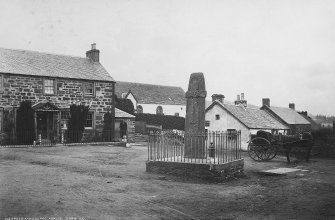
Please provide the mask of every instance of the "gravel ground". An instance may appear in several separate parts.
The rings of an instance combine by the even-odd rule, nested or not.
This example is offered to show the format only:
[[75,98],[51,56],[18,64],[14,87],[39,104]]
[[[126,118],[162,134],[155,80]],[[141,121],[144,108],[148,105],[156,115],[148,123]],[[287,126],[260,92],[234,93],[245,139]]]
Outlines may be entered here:
[[[335,160],[328,159],[312,158],[310,163],[296,161],[288,165],[285,158],[278,156],[269,162],[254,162],[244,152],[245,164],[245,177],[218,184],[193,179],[155,174],[145,173],[145,162],[147,158],[147,150],[145,146],[138,145],[130,148],[111,146],[78,146],[68,147],[64,146],[56,147],[8,149],[0,149],[0,215],[2,219],[8,217],[59,217],[63,219],[76,216],[85,219],[335,219]],[[299,168],[307,171],[292,172],[284,176],[268,176],[260,174],[260,170],[276,168],[281,167]]]

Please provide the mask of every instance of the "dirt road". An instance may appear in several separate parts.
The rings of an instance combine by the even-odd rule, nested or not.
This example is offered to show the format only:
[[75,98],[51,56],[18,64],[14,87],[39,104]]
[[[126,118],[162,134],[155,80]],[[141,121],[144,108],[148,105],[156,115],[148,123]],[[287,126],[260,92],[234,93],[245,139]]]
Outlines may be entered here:
[[[87,219],[335,219],[335,160],[312,158],[310,163],[303,162],[287,164],[284,157],[277,157],[272,161],[264,163],[252,162],[245,153],[245,171],[246,177],[219,184],[209,183],[198,180],[167,176],[163,179],[161,175],[145,173],[146,146],[135,146],[131,148],[108,146],[86,146],[66,147],[58,147],[7,149],[0,149],[0,217],[70,217],[75,216]],[[260,170],[280,167],[293,167],[305,170],[290,173],[285,176],[267,176],[259,174]]]

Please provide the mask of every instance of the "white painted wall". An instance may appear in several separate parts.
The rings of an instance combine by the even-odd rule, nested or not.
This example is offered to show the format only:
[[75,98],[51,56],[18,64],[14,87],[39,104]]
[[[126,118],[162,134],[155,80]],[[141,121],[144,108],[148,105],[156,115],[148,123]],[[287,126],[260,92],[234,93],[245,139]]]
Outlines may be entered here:
[[[225,110],[218,106],[219,105],[214,105],[211,109],[206,112],[205,116],[205,120],[210,122],[210,126],[206,127],[209,131],[225,131],[228,129],[232,129],[241,130],[241,147],[243,150],[247,150],[249,138],[250,136],[251,130],[249,129],[234,117]],[[216,115],[220,115],[220,119],[216,121]]]
[[156,114],[156,109],[158,106],[162,106],[164,115],[175,115],[175,113],[179,113],[180,118],[181,117],[185,117],[186,113],[186,105],[169,105],[151,104],[146,104],[138,103],[138,105],[141,105],[143,109],[143,113]]
[[126,98],[132,101],[135,111],[137,107],[137,102],[132,93],[129,93],[127,97]]
[[[243,124],[224,109],[217,105],[214,105],[211,109],[206,112],[205,116],[205,120],[210,122],[210,126],[206,127],[209,131],[225,131],[228,129],[232,129],[241,130],[241,146],[242,150],[247,150],[248,146],[248,142],[250,139],[250,135],[252,134],[256,134],[258,130],[263,130],[265,129],[250,129],[248,128]],[[220,119],[216,121],[216,115],[220,115]],[[284,133],[284,130],[280,130],[279,133]],[[271,132],[271,130],[264,130],[266,131]]]
[[143,109],[143,113],[156,114],[156,110],[158,106],[162,106],[164,115],[175,115],[175,113],[179,113],[180,118],[181,117],[185,117],[186,113],[186,105],[172,105],[154,104],[148,104],[138,103],[132,93],[129,93],[127,97],[126,98],[132,101],[135,110],[136,110],[138,105],[141,105]]

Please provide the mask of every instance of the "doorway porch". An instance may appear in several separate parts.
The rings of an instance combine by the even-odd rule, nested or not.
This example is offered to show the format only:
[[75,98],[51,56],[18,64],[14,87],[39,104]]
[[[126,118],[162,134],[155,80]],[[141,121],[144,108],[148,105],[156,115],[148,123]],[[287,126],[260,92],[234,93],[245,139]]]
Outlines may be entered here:
[[60,133],[59,132],[60,110],[60,109],[53,104],[49,102],[41,102],[32,106],[35,112],[34,115],[35,129],[36,139],[39,144],[50,144],[58,142]]

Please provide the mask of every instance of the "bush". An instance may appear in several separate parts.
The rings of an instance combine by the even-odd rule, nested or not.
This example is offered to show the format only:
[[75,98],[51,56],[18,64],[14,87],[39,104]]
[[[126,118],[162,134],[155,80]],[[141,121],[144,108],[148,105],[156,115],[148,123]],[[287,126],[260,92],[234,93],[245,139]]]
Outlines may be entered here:
[[316,149],[315,149],[317,154],[322,157],[333,158],[335,158],[335,137],[334,132],[332,128],[322,128],[315,131],[312,131],[312,135],[314,139],[314,144],[315,142]]
[[[34,115],[34,111],[32,108],[31,102],[29,101],[25,101],[21,102],[19,107],[17,111],[16,128],[16,135],[18,143],[19,144],[32,144],[35,139],[35,132]],[[9,129],[11,128],[7,128],[5,129]]]
[[162,125],[162,129],[167,130],[177,129],[178,130],[185,130],[185,118],[176,116],[164,115],[149,114],[143,113],[137,113],[136,116],[135,121],[143,121],[151,125]]
[[320,128],[320,129],[313,131],[312,130],[312,135],[315,141],[316,140],[320,140],[325,141],[330,137],[334,135],[333,130],[332,128]]
[[70,117],[68,121],[66,135],[68,139],[68,142],[77,143],[81,141],[83,134],[84,129],[85,131],[85,126],[87,119],[87,115],[89,110],[89,106],[71,104],[70,109]]
[[115,100],[116,108],[117,108],[130,114],[134,114],[134,106],[131,100],[130,99],[118,98],[115,94]]
[[112,141],[114,138],[114,115],[108,111],[108,112],[104,114],[104,118],[103,135],[103,140],[106,141]]

